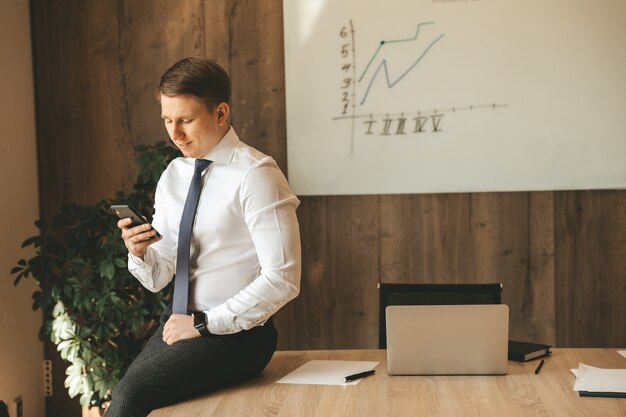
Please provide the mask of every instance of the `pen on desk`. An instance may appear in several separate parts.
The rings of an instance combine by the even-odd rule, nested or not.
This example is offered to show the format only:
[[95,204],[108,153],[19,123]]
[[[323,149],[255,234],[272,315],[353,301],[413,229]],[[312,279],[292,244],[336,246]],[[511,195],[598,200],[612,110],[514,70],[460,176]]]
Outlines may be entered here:
[[541,371],[542,367],[544,364],[544,360],[542,359],[535,370],[535,374],[537,374]]
[[349,382],[372,375],[375,373],[375,370],[369,370],[371,371],[367,371],[350,375],[346,376],[345,378],[345,382]]

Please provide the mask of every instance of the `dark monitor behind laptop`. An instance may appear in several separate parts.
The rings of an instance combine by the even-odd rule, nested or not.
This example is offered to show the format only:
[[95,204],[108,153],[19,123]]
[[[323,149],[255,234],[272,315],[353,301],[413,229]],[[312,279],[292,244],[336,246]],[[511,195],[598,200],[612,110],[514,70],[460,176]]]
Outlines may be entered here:
[[501,304],[502,283],[478,284],[386,284],[380,283],[378,287],[379,291],[379,348],[386,349],[386,323],[385,310],[387,306],[394,305],[460,305],[483,304]]

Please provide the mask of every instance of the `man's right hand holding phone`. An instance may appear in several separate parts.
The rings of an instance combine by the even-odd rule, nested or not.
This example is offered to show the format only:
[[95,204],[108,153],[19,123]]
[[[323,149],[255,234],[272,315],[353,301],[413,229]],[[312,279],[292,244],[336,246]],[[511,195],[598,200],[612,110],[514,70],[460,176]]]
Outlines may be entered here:
[[130,228],[129,227],[132,221],[129,217],[118,221],[117,225],[122,231],[122,237],[129,252],[135,256],[142,259],[147,250],[148,246],[162,239],[162,236],[157,236],[157,231],[152,228],[151,224],[147,223]]

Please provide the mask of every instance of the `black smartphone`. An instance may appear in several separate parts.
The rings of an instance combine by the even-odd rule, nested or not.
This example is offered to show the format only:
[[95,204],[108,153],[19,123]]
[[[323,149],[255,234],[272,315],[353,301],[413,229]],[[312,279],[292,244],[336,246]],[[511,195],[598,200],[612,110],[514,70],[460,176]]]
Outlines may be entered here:
[[[146,217],[140,214],[133,208],[127,205],[111,205],[110,208],[113,213],[117,215],[119,219],[131,218],[130,228],[138,226],[143,224],[148,223]],[[162,237],[157,230],[156,237]],[[155,237],[147,239],[148,240],[152,239]]]

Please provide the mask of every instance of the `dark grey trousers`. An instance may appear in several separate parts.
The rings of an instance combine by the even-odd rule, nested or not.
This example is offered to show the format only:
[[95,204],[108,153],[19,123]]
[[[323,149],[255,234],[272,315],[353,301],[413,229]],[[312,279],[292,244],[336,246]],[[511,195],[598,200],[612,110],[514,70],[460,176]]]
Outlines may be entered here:
[[271,318],[265,325],[230,335],[220,335],[182,340],[170,346],[163,342],[162,335],[164,325],[172,312],[169,308],[161,315],[160,325],[143,350],[133,362],[122,379],[114,389],[111,404],[105,413],[105,417],[146,417],[152,410],[192,398],[248,380],[259,374],[269,362],[276,348],[277,334]]

